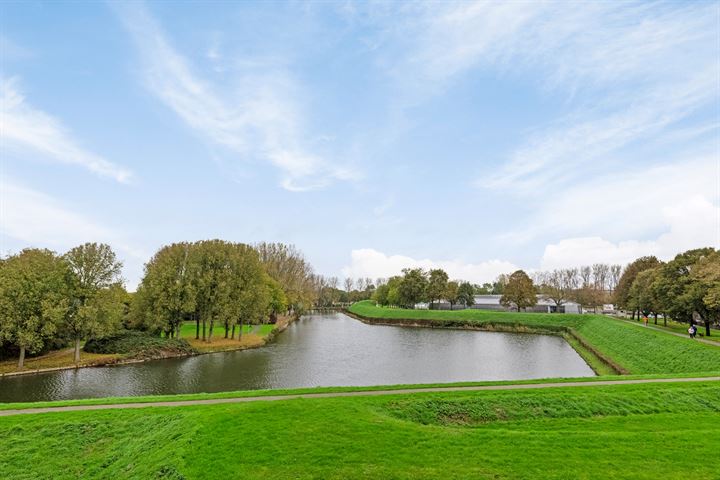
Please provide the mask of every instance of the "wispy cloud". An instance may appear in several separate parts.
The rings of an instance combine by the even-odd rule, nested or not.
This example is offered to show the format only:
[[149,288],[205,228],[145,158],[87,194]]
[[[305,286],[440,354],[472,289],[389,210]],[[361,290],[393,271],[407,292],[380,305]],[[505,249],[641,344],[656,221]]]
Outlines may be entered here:
[[30,105],[19,90],[17,79],[9,79],[1,78],[0,83],[0,138],[3,142],[3,149],[30,149],[38,152],[56,161],[83,167],[98,175],[112,178],[119,182],[127,182],[131,176],[130,171],[111,162],[101,156],[83,148],[78,143],[58,119]]
[[[717,39],[717,6],[710,4],[675,4],[628,2],[587,2],[581,6],[568,2],[485,2],[416,2],[374,17],[381,26],[379,35],[386,53],[380,62],[405,86],[442,87],[459,75],[475,68],[489,68],[501,72],[532,72],[540,85],[549,88],[560,87],[574,89],[604,88],[617,84],[656,82],[659,71],[673,81],[683,77],[688,66],[699,67],[715,59]],[[397,22],[398,13],[403,15],[403,21]]]
[[381,63],[398,84],[402,105],[413,105],[446,91],[457,80],[474,70],[485,70],[500,76],[512,76],[536,84],[538,89],[564,100],[565,115],[535,127],[532,132],[519,132],[518,147],[495,159],[493,168],[481,167],[487,173],[477,180],[476,185],[531,194],[550,181],[556,186],[566,181],[575,181],[584,174],[582,167],[601,164],[613,168],[612,154],[639,141],[655,141],[697,112],[719,101],[720,58],[717,4],[707,3],[623,2],[587,2],[580,5],[570,2],[461,2],[412,3],[402,7],[403,22],[396,21],[397,10],[374,16],[380,19]]
[[[682,231],[683,242],[676,243],[679,250],[684,245],[703,243],[717,244],[720,218],[712,213],[718,211],[720,200],[720,167],[715,150],[695,157],[683,156],[668,163],[647,168],[633,167],[621,171],[588,180],[579,185],[547,193],[542,203],[520,228],[502,236],[503,240],[522,243],[550,235],[569,237],[601,235],[610,239],[657,238],[658,232],[664,233],[677,231],[673,238],[679,239]],[[679,222],[683,222],[683,228],[678,228]],[[694,219],[689,222],[683,218]]]
[[143,59],[145,81],[148,89],[166,104],[189,126],[210,141],[229,149],[242,160],[260,159],[274,165],[284,173],[281,185],[292,192],[321,188],[335,181],[352,179],[357,174],[352,169],[340,166],[338,161],[331,162],[319,154],[309,151],[303,141],[305,135],[302,128],[304,117],[299,106],[293,99],[299,97],[298,87],[288,72],[278,69],[240,74],[232,93],[222,93],[221,89],[197,74],[188,60],[174,49],[159,24],[142,5],[116,7],[121,19],[132,36]]
[[[664,141],[663,136],[659,134],[704,106],[719,94],[717,87],[720,69],[711,67],[687,76],[686,82],[676,85],[665,85],[648,91],[634,91],[612,101],[611,109],[580,109],[555,125],[533,135],[525,144],[514,151],[509,160],[496,172],[478,179],[478,186],[496,188],[510,188],[519,192],[536,192],[544,185],[552,184],[557,185],[563,181],[578,176],[578,168],[598,160],[607,168],[618,167],[616,152],[641,140],[652,142]],[[698,136],[712,126],[703,123],[695,131]],[[676,139],[683,142],[695,140],[687,137]],[[623,105],[616,108],[616,102]]]

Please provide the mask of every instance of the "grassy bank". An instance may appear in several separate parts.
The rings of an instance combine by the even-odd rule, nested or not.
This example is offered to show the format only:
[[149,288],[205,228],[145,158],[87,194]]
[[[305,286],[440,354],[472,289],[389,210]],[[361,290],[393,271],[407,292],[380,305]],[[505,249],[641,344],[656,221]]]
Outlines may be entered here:
[[385,391],[442,387],[451,387],[503,386],[503,387],[553,383],[593,383],[605,381],[632,380],[658,380],[671,381],[676,379],[680,381],[684,378],[716,378],[720,375],[720,371],[702,374],[648,375],[628,375],[620,378],[615,375],[611,375],[591,377],[534,379],[503,381],[488,381],[422,384],[407,384],[343,387],[315,387],[288,389],[276,389],[233,391],[210,393],[176,394],[172,395],[156,395],[121,397],[109,397],[39,402],[9,403],[0,403],[0,410],[10,410],[51,407],[117,404],[150,403],[155,402],[171,402],[191,400],[224,399],[271,396],[288,396],[302,394],[333,393],[344,392],[371,392],[381,390]]
[[[211,405],[121,411],[70,412],[0,418],[0,438],[4,439],[0,460],[4,478],[165,478],[184,479],[264,478],[551,478],[715,479],[720,468],[720,457],[709,453],[720,449],[720,384],[714,381],[694,384],[657,384],[480,392],[432,393],[370,397],[289,400],[284,402]],[[676,445],[699,445],[692,454]]]
[[267,343],[277,331],[291,322],[289,317],[281,317],[279,324],[244,325],[242,337],[239,336],[239,328],[236,332],[236,339],[224,339],[224,328],[216,328],[212,342],[205,342],[195,338],[195,322],[185,322],[181,327],[180,340],[150,335],[139,331],[127,331],[115,338],[92,341],[93,344],[102,343],[100,348],[95,345],[90,345],[90,351],[82,350],[80,363],[76,365],[73,356],[74,352],[72,348],[51,351],[36,357],[28,357],[22,370],[17,370],[17,359],[0,360],[0,375],[21,372],[31,374],[38,370],[98,366],[113,364],[142,359],[154,359],[203,353],[237,350],[259,347]]
[[[70,366],[74,366],[74,348],[66,348],[59,350],[55,350],[39,356],[26,358],[24,371],[33,371],[41,369],[63,368]],[[116,362],[122,357],[118,354],[104,354],[82,353],[80,366],[88,366],[99,365]],[[0,361],[0,374],[10,373],[18,371],[17,364],[17,359],[12,358],[6,360]]]
[[470,309],[455,311],[401,309],[377,307],[371,301],[357,302],[350,308],[350,312],[365,318],[378,319],[391,323],[395,322],[412,321],[440,327],[470,327],[492,330],[506,330],[552,332],[558,333],[571,331],[625,372],[633,374],[647,374],[700,373],[720,370],[720,348],[667,334],[663,332],[647,328],[639,328],[619,320],[600,315],[521,313],[511,312],[496,312]]

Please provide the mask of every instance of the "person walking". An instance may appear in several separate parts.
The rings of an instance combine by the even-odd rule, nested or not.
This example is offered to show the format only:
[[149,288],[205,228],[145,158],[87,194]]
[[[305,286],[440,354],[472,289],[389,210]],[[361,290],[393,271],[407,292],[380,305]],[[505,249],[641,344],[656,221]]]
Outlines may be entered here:
[[645,314],[643,317],[644,326],[648,327],[648,318]]

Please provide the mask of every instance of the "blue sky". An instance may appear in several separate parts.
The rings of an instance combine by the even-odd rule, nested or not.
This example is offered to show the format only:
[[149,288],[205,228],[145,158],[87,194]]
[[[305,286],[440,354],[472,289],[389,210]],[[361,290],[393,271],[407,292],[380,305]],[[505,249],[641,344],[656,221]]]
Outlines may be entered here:
[[534,270],[604,261],[624,263],[647,253],[667,259],[683,249],[720,244],[720,5],[715,2],[490,3],[216,2],[109,3],[3,2],[0,6],[0,202],[0,251],[9,253],[31,245],[62,251],[85,241],[110,242],[125,263],[124,275],[131,289],[139,282],[144,262],[164,243],[216,237],[250,243],[263,240],[293,243],[303,250],[319,273],[338,276],[388,277],[406,266],[442,266],[454,277],[484,282],[518,267]]

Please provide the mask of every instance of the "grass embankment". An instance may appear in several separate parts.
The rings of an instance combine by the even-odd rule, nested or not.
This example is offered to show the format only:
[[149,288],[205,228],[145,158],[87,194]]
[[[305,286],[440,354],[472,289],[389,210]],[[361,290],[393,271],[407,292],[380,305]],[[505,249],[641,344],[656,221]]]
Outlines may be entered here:
[[[237,339],[224,339],[224,328],[216,328],[213,342],[204,342],[200,339],[195,339],[195,322],[187,322],[182,325],[180,339],[174,339],[159,337],[141,331],[127,331],[112,337],[87,342],[84,346],[79,364],[74,363],[74,350],[70,348],[56,350],[34,357],[27,357],[23,370],[18,370],[16,358],[0,361],[0,374],[20,372],[31,373],[38,370],[48,369],[96,366],[112,364],[141,359],[154,359],[188,355],[199,353],[208,353],[253,348],[264,345],[278,326],[270,324],[252,325],[243,325],[243,335],[239,336],[239,329],[236,330]],[[290,320],[284,317],[280,320],[286,323]]]
[[[234,478],[329,478],[553,478],[715,479],[720,468],[720,457],[711,453],[720,449],[720,381],[689,384],[654,384],[479,392],[425,393],[379,397],[352,397],[143,409],[139,410],[70,412],[0,418],[0,438],[4,439],[0,457],[4,478],[118,478],[217,479]],[[675,448],[679,445],[694,445],[698,449]]]
[[720,348],[648,328],[641,328],[616,319],[600,315],[578,314],[554,314],[498,312],[468,309],[456,311],[399,309],[378,307],[371,302],[365,301],[351,305],[350,312],[361,317],[392,323],[403,323],[412,322],[441,327],[474,328],[503,331],[524,331],[550,333],[570,333],[587,345],[583,357],[590,350],[597,353],[595,361],[602,358],[622,373],[641,374],[666,374],[720,371]]
[[[506,387],[543,384],[572,383],[594,383],[606,381],[620,381],[619,377],[613,374],[604,376],[565,378],[528,379],[524,380],[462,382],[426,384],[406,384],[363,386],[331,387],[313,387],[290,389],[275,389],[232,391],[211,393],[204,393],[115,397],[104,397],[81,399],[38,402],[8,403],[0,403],[0,411],[52,407],[81,406],[143,403],[242,398],[272,396],[289,396],[305,394],[313,394],[410,390],[434,388],[473,387],[496,386]],[[686,379],[707,378],[712,380],[720,376],[720,371],[702,374],[648,375],[629,375],[621,377],[621,381],[646,380],[656,380],[669,381]]]
[[[62,368],[75,365],[74,360],[74,348],[65,348],[67,349],[56,350],[40,356],[34,357],[26,357],[24,371],[33,371],[43,369]],[[81,360],[79,366],[90,366],[115,362],[122,356],[118,354],[102,354],[82,353]],[[15,358],[0,361],[0,374],[10,373],[18,371],[17,366],[18,362]]]
[[[664,331],[679,334],[683,336],[688,336],[688,324],[678,322],[668,319],[666,326],[661,318],[656,325],[651,317],[648,326],[654,328]],[[720,344],[720,331],[712,330],[713,336],[705,336],[705,331],[704,326],[699,325],[697,334],[698,338]],[[644,326],[642,322],[637,320],[633,320],[630,318],[621,318],[624,320],[630,322],[638,326]]]

